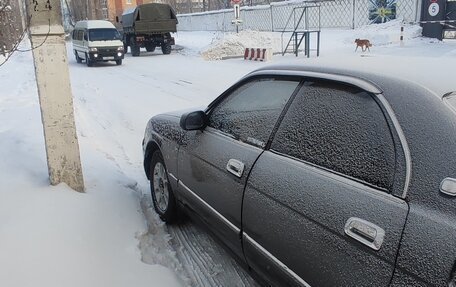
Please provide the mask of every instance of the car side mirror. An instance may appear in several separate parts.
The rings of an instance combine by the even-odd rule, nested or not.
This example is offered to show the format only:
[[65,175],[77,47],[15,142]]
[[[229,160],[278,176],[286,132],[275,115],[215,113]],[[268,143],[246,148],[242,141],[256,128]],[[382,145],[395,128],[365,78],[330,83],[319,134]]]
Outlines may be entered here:
[[180,127],[185,130],[200,130],[205,128],[207,124],[208,119],[206,113],[202,111],[196,111],[192,112],[186,113],[181,116],[180,123]]
[[87,34],[84,34],[83,38],[86,42],[88,39]]

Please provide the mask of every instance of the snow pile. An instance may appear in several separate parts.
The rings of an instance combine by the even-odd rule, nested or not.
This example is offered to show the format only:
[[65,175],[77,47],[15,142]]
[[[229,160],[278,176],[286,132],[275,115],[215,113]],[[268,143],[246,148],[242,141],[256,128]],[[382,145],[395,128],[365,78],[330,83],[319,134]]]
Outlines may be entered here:
[[[354,30],[354,34],[356,38],[365,39],[369,39],[371,43],[375,46],[379,46],[388,45],[393,43],[397,43],[400,41],[401,27],[404,26],[404,40],[408,40],[416,38],[421,37],[422,33],[422,29],[419,25],[409,24],[402,24],[402,20],[399,19],[380,24],[373,24],[362,27]],[[343,43],[353,43],[355,39],[349,38],[345,38]]]
[[238,33],[230,33],[220,34],[214,39],[212,43],[203,50],[201,54],[204,59],[209,60],[219,60],[224,57],[243,56],[245,48],[271,48],[275,51],[280,50],[280,42],[276,40],[274,33],[268,32],[262,32],[247,30],[245,30]]

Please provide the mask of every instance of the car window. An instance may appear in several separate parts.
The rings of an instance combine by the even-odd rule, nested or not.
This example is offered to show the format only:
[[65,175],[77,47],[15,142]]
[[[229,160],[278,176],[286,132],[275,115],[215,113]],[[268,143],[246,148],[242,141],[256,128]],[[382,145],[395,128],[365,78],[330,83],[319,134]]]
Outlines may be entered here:
[[380,107],[370,94],[359,89],[332,82],[307,82],[297,95],[283,119],[271,145],[271,149],[360,180],[383,189],[390,190],[393,183],[393,179],[395,163],[395,151],[393,139],[385,117]]
[[214,108],[210,114],[209,126],[231,135],[237,139],[257,146],[264,147],[267,142],[280,114],[299,83],[299,81],[276,79],[263,79],[252,81],[238,88]]

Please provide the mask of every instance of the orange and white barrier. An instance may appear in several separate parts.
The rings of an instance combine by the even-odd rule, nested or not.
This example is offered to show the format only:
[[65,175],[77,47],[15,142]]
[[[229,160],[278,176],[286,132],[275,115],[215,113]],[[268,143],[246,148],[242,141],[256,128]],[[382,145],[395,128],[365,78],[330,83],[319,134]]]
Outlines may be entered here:
[[268,48],[247,48],[245,49],[244,58],[245,60],[262,61],[268,61],[272,59],[272,49]]

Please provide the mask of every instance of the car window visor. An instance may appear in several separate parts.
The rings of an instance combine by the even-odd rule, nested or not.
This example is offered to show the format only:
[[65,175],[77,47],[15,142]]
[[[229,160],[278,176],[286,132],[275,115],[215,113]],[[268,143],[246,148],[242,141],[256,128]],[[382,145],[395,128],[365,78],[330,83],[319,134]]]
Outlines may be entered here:
[[453,111],[456,115],[456,92],[452,92],[445,94],[443,97],[444,102],[448,104],[448,105]]

